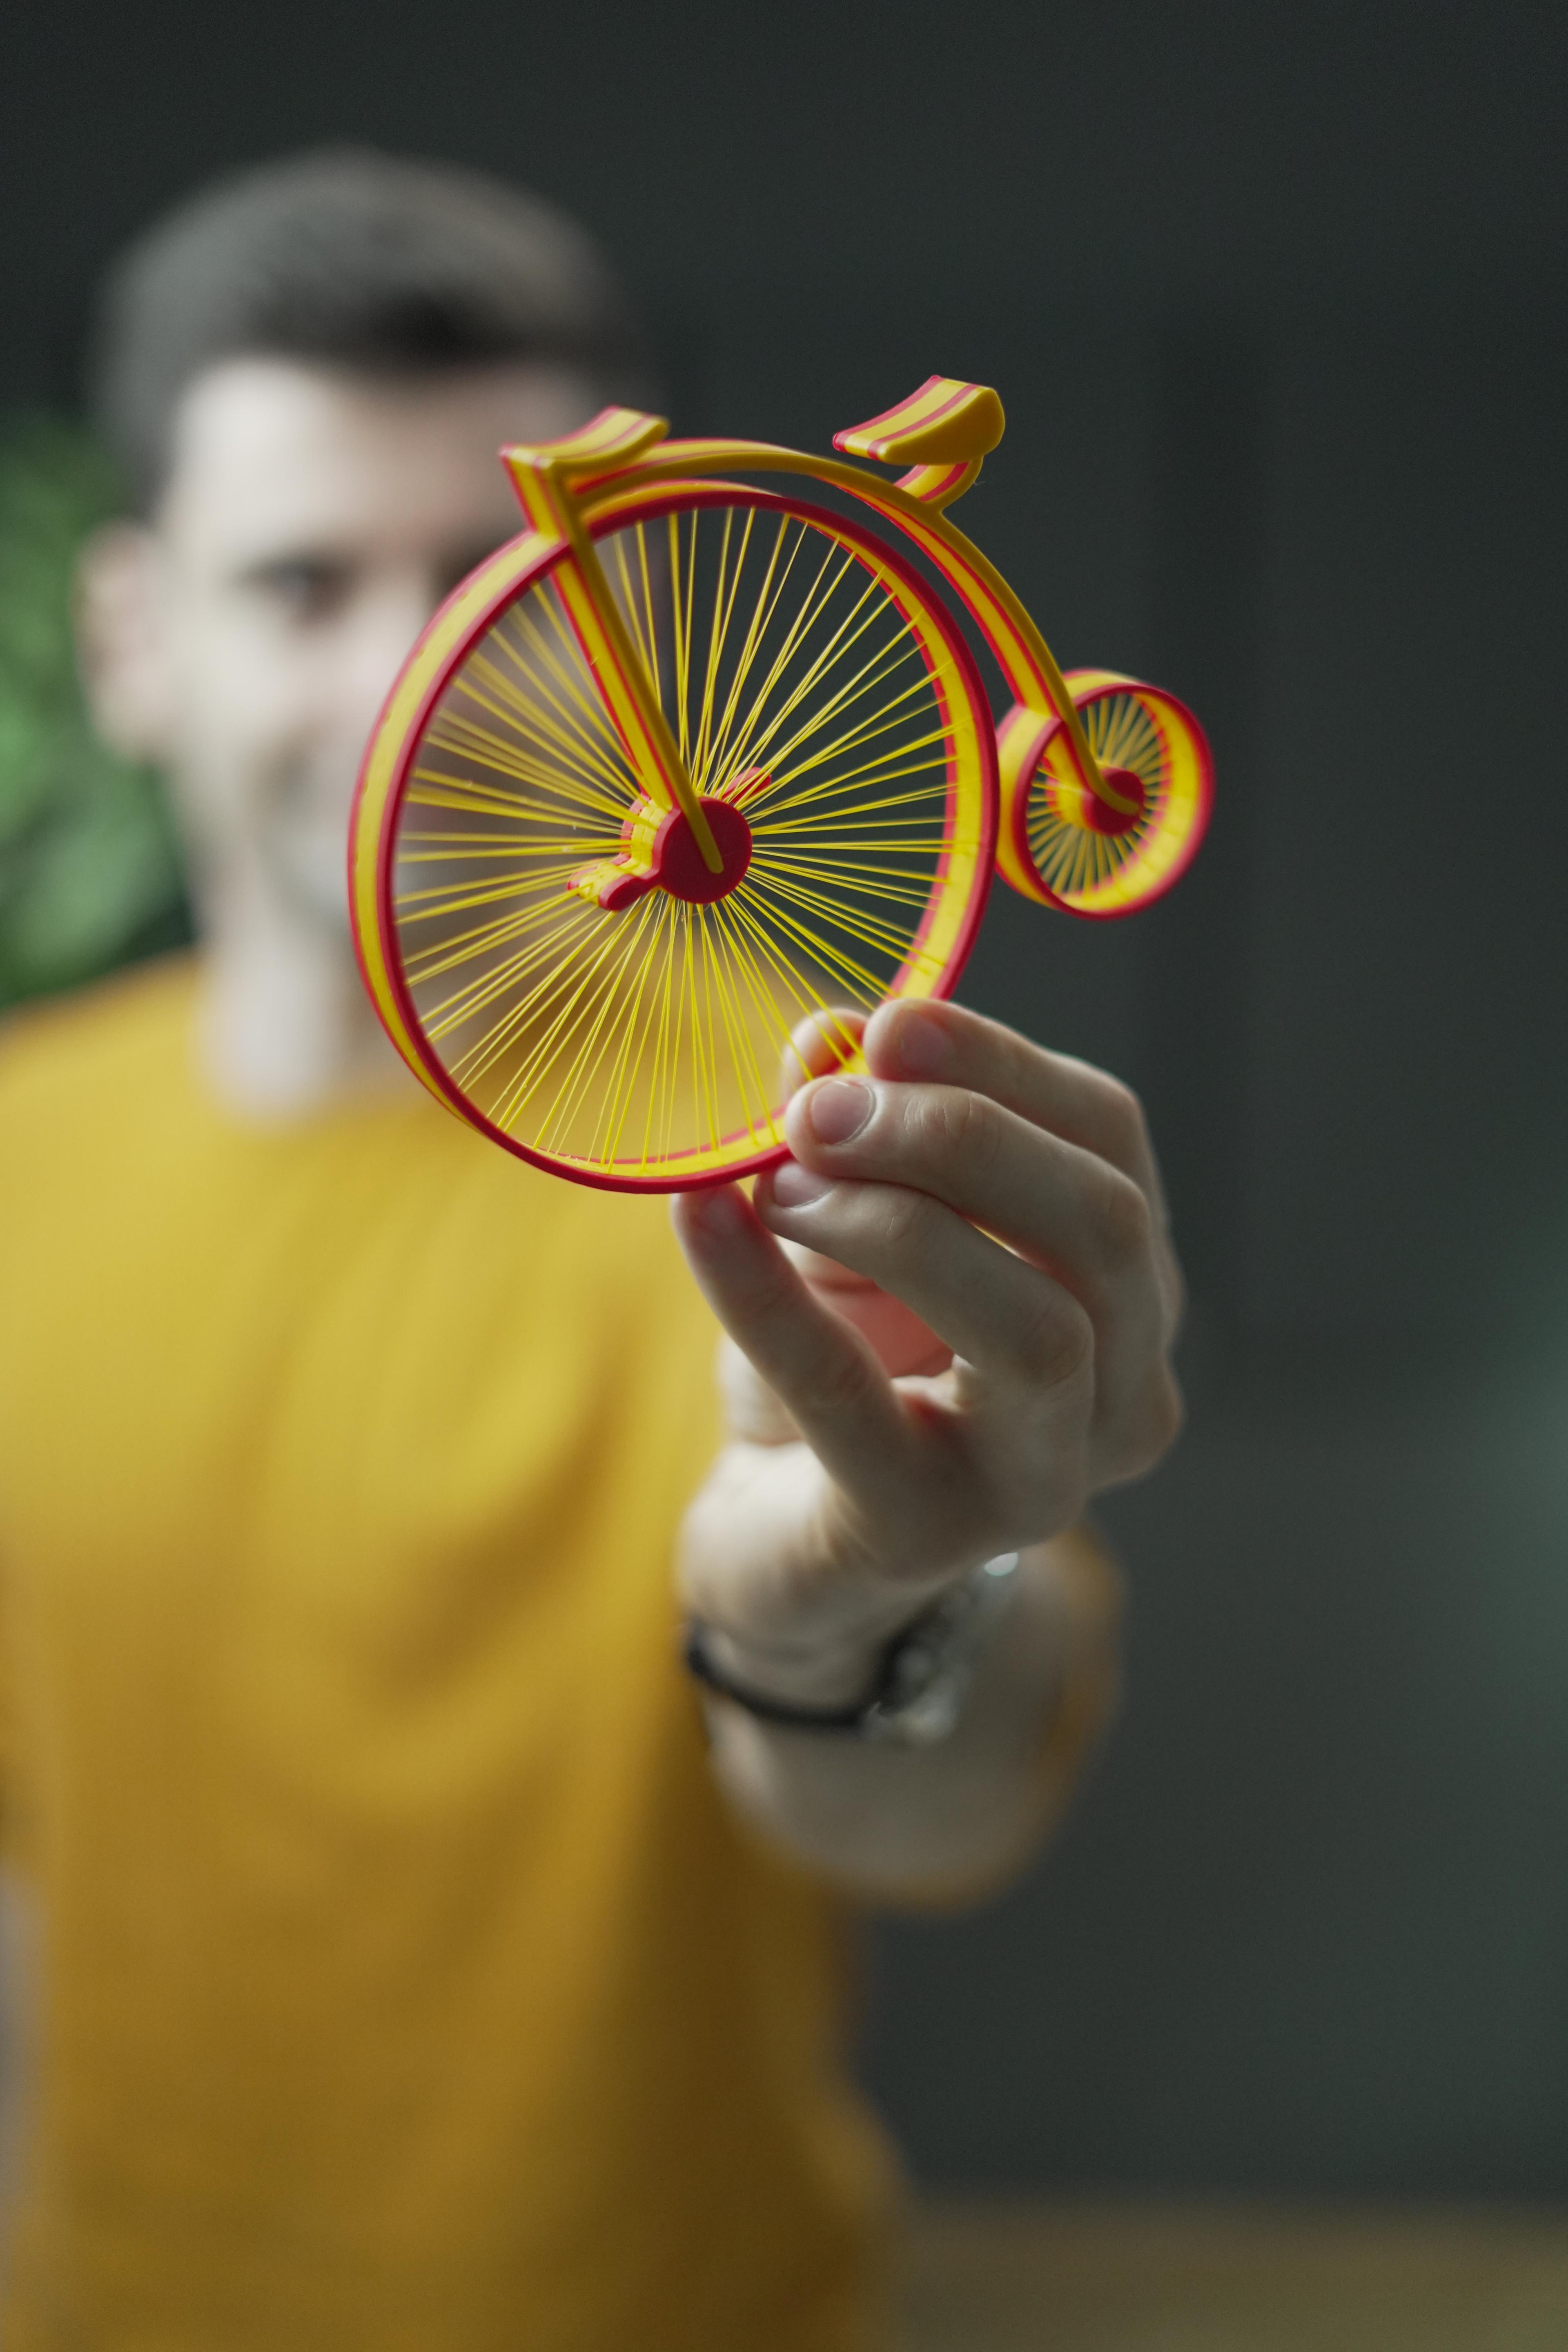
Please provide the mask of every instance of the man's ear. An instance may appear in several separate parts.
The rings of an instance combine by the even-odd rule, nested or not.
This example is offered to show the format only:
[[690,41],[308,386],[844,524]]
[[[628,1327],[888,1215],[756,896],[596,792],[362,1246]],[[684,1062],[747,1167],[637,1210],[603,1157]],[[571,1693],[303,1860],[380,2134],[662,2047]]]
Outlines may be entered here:
[[165,759],[171,748],[171,703],[158,577],[159,550],[154,533],[143,526],[121,521],[100,528],[85,543],[78,565],[75,612],[79,669],[94,725],[106,744],[124,757],[153,763]]

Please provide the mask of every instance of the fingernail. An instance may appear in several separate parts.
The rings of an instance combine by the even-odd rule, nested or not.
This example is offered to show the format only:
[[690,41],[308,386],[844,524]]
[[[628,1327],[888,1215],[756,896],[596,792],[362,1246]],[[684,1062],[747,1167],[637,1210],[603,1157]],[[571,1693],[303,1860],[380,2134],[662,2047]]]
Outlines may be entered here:
[[918,1076],[934,1077],[950,1069],[953,1061],[952,1039],[940,1021],[922,1012],[911,1011],[900,1018],[896,1034],[898,1056],[902,1068]]
[[747,1222],[743,1197],[735,1184],[725,1185],[696,1191],[690,1201],[689,1213],[710,1239],[727,1242],[740,1233]]
[[831,1181],[806,1169],[795,1160],[785,1160],[773,1170],[772,1175],[773,1198],[777,1206],[786,1209],[807,1206],[821,1199],[833,1189]]
[[875,1107],[874,1089],[856,1079],[826,1079],[814,1087],[807,1099],[808,1118],[817,1140],[833,1146],[849,1140],[868,1124]]

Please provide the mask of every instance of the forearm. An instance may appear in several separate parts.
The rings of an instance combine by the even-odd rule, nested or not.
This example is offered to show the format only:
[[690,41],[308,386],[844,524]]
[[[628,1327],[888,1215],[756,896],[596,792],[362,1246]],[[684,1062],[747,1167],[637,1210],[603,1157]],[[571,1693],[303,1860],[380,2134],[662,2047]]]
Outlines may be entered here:
[[[1093,1538],[1079,1530],[1024,1555],[1015,1599],[979,1652],[958,1727],[946,1740],[926,1748],[880,1745],[841,1735],[773,1726],[722,1698],[709,1698],[713,1767],[730,1800],[743,1815],[809,1866],[868,1902],[937,1901],[973,1897],[1005,1880],[1026,1860],[1060,1810],[1084,1748],[1107,1713],[1114,1684],[1118,1580]],[[835,1704],[858,1678],[863,1689],[870,1654],[826,1655],[815,1689],[809,1673],[794,1673],[789,1696],[802,1703]],[[780,1684],[777,1662],[735,1654],[736,1679]]]
[[[1180,1426],[1180,1393],[1169,1359],[1182,1299],[1157,1172],[1137,1100],[1111,1079],[948,1003],[883,1005],[860,1034],[860,1066],[810,1077],[785,1114],[789,1156],[760,1177],[751,1199],[733,1188],[681,1193],[673,1213],[693,1271],[724,1331],[730,1438],[685,1521],[679,1577],[699,1625],[696,1662],[733,1696],[711,1703],[716,1770],[736,1806],[813,1868],[868,1900],[934,1901],[983,1892],[1025,1859],[1070,1781],[1072,1753],[1104,1711],[1113,1673],[1108,1570],[1096,1605],[1073,1561],[1098,1557],[1090,1537],[1060,1533],[1026,1554],[1017,1605],[977,1654],[967,1703],[949,1740],[922,1751],[868,1743],[821,1717],[857,1726],[916,1613],[979,1563],[1079,1520],[1089,1498],[1152,1467]],[[825,1031],[795,1041],[802,1069],[821,1072]],[[777,1705],[813,1712],[811,1727],[769,1724]]]

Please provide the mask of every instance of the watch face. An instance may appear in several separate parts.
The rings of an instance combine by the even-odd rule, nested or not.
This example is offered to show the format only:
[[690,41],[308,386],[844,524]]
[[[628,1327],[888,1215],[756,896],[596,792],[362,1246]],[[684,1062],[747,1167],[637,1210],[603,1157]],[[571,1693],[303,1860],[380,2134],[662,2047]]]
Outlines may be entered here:
[[1007,1609],[1014,1595],[1019,1556],[1015,1550],[989,1560],[942,1598],[893,1644],[885,1662],[881,1697],[867,1712],[861,1727],[865,1738],[907,1745],[934,1745],[951,1736],[960,1718],[977,1654],[990,1628]]

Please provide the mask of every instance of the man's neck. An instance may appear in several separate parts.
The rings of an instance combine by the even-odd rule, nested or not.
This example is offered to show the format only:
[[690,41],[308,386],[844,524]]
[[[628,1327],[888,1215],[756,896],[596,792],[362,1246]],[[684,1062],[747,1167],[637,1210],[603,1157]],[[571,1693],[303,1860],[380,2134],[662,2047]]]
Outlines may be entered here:
[[201,1046],[204,1075],[223,1103],[251,1119],[283,1120],[310,1114],[347,1099],[400,1093],[409,1076],[381,1028],[362,986],[349,940],[310,911],[296,909],[269,894],[238,887],[219,894],[208,912]]

